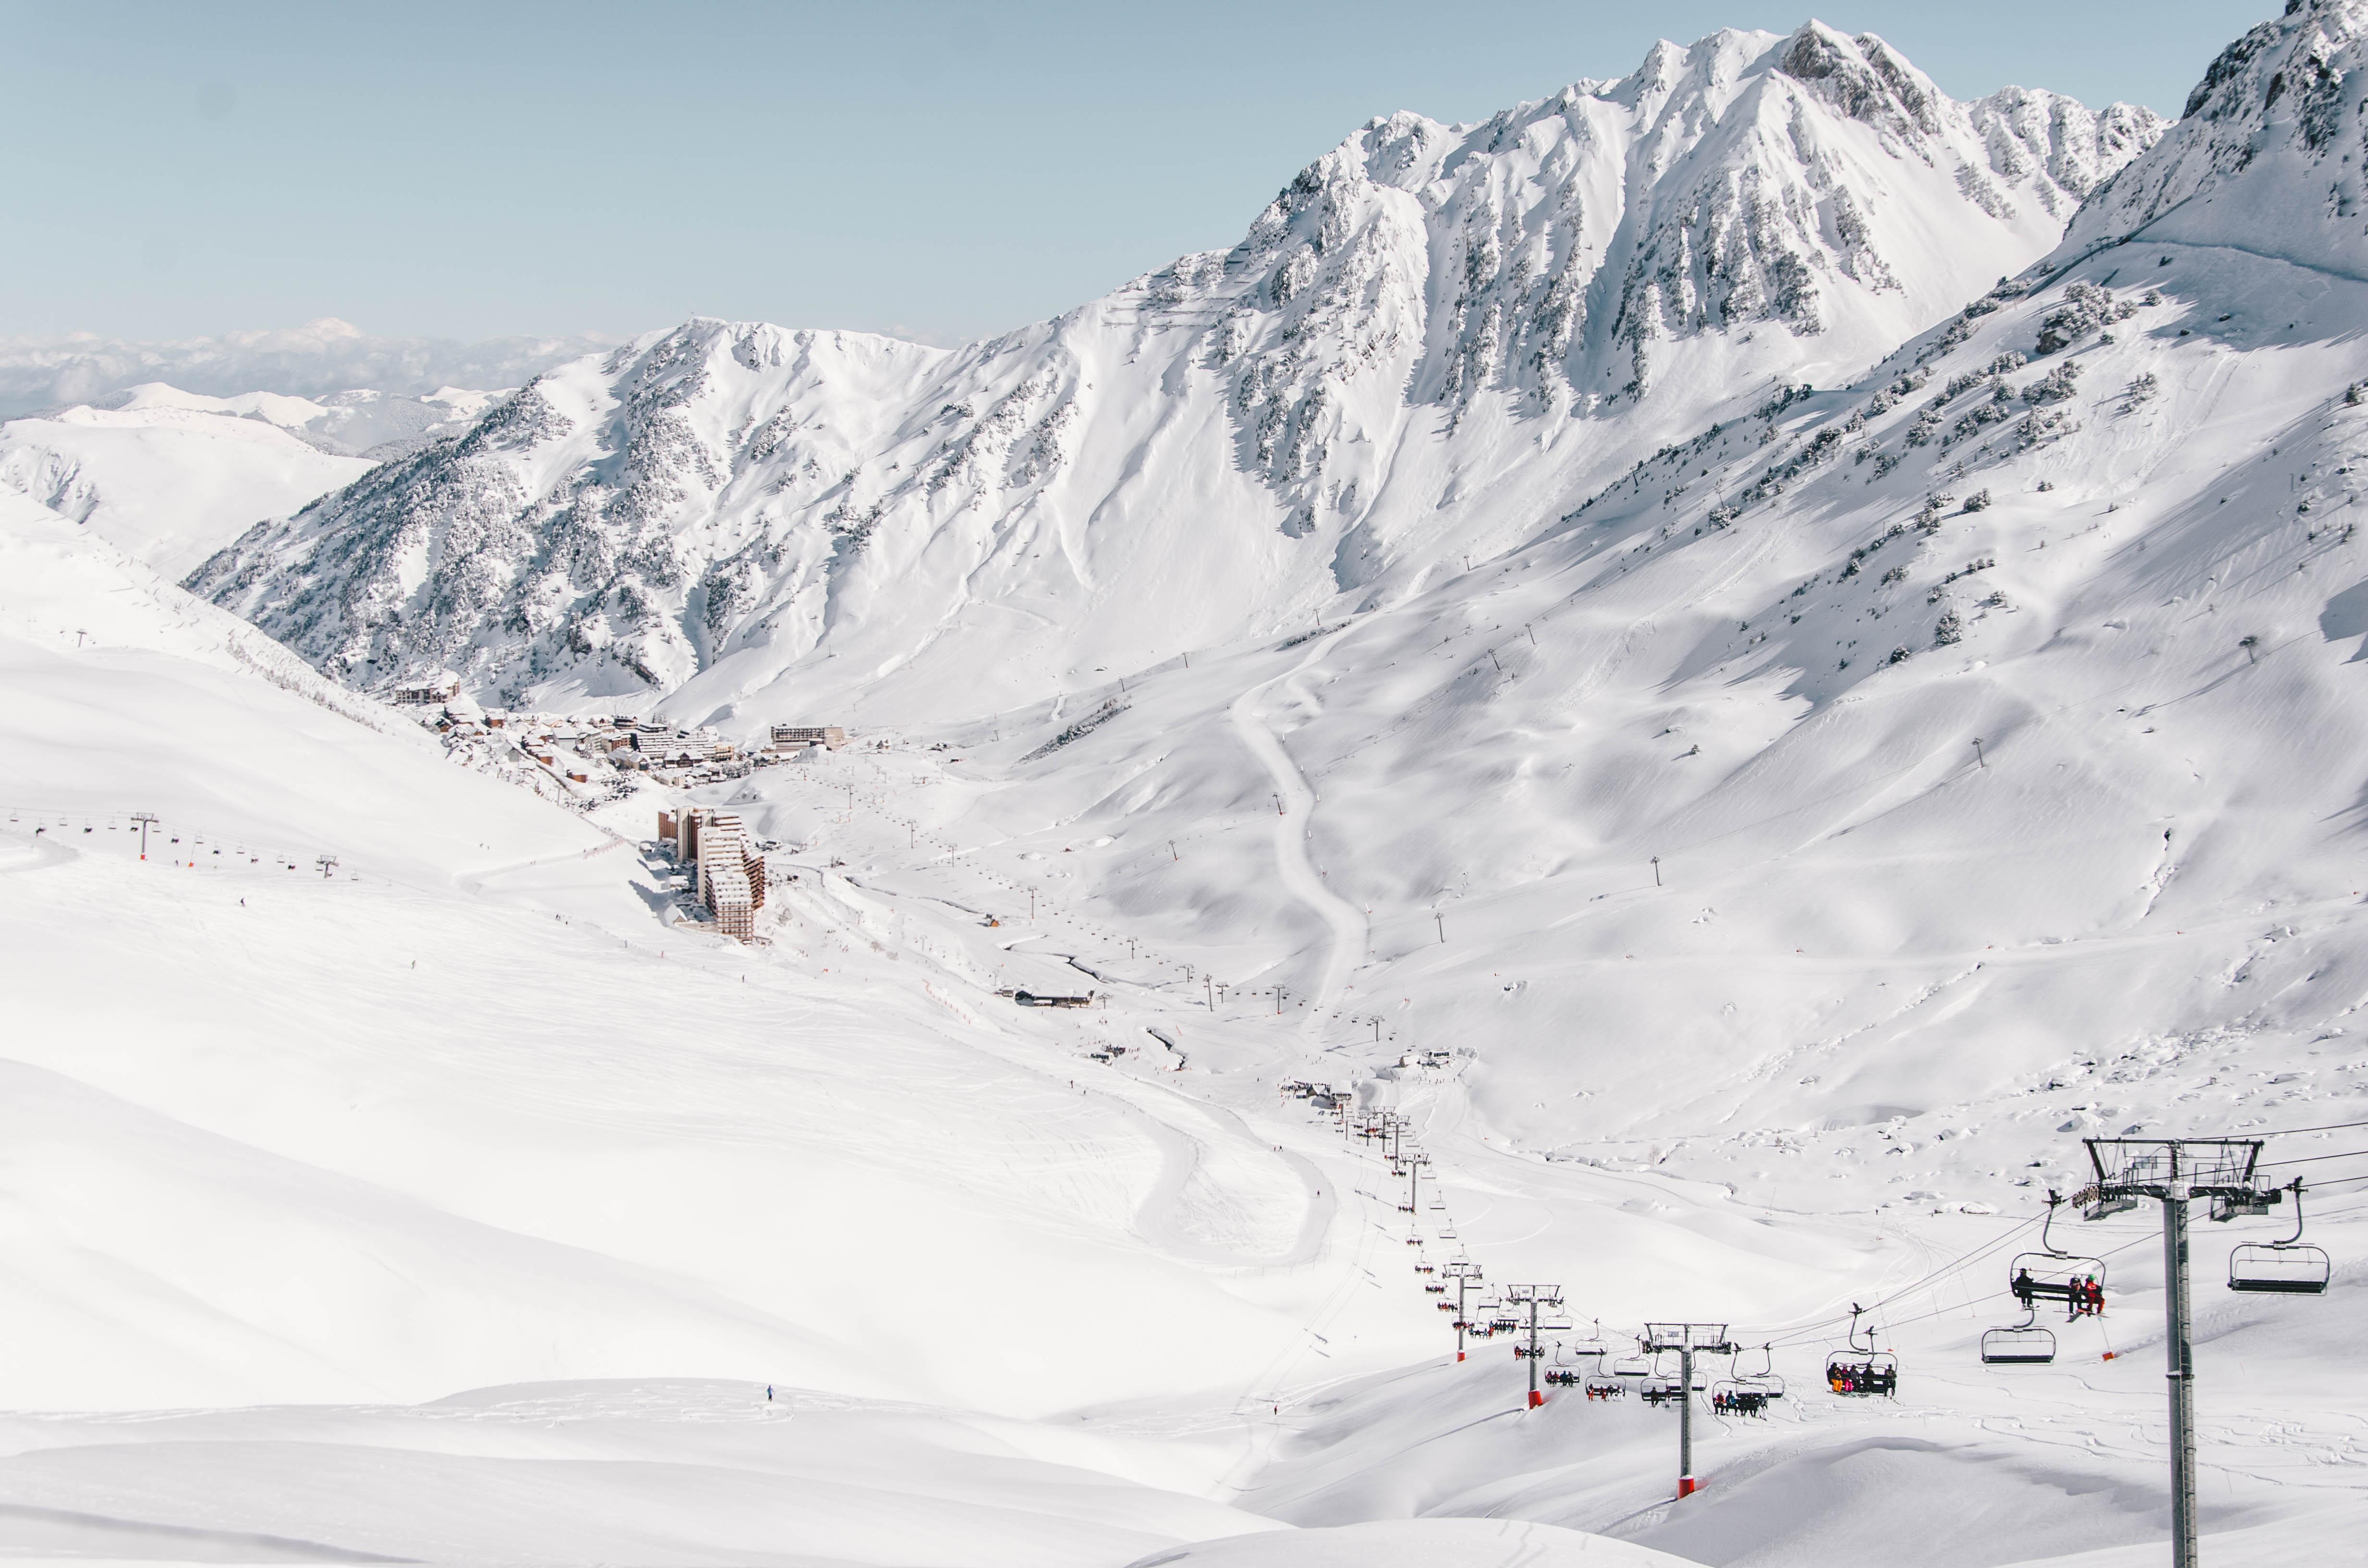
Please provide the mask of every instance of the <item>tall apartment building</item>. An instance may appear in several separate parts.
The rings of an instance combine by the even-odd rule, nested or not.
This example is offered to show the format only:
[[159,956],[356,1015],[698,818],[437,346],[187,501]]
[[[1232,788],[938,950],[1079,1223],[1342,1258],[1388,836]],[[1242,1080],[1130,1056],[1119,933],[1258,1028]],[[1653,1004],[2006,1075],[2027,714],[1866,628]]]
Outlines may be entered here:
[[754,915],[764,906],[766,881],[764,860],[738,814],[708,807],[689,807],[677,813],[661,815],[661,828],[673,827],[677,858],[696,868],[696,897],[713,915],[723,933],[745,940],[754,936]]

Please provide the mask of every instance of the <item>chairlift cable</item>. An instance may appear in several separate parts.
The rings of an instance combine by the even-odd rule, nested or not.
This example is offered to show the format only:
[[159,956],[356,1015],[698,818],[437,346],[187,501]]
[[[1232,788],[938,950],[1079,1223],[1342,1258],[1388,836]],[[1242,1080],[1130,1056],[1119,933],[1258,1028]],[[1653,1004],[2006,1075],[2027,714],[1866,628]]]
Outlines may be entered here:
[[2248,1132],[2242,1135],[2248,1138],[2258,1137],[2262,1138],[2368,1127],[2368,1119],[2318,1126],[2278,1130],[2263,1132]]
[[2259,1169],[2335,1159],[2356,1158],[2368,1156],[2368,1149],[2302,1156],[2286,1159],[2256,1162],[2254,1168]]
[[[1989,1242],[1943,1265],[1873,1303],[1866,1311],[1871,1312],[1907,1298],[2003,1246],[2032,1225],[2044,1222],[2044,1214],[2021,1220]],[[1850,1321],[1850,1314],[1845,1312],[1786,1328],[1771,1343],[1788,1345],[1819,1337],[1823,1329]]]

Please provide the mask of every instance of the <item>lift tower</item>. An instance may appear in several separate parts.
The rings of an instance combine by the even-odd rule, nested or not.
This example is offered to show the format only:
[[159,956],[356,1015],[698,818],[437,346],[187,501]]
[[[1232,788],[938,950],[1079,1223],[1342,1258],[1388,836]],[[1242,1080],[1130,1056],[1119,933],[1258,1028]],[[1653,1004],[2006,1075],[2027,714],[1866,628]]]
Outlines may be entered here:
[[1479,1265],[1466,1261],[1456,1261],[1442,1266],[1442,1273],[1453,1283],[1456,1293],[1455,1321],[1456,1339],[1456,1361],[1461,1362],[1466,1358],[1464,1341],[1468,1324],[1468,1292],[1482,1283],[1484,1271]]
[[2133,1209],[2141,1198],[2159,1200],[2162,1215],[2171,1480],[2173,1568],[2197,1568],[2195,1447],[2187,1233],[2189,1200],[2211,1198],[2234,1211],[2258,1212],[2266,1200],[2254,1174],[2263,1144],[2259,1139],[2198,1138],[2158,1140],[2116,1138],[2084,1140],[2097,1180],[2071,1199],[2091,1221]]
[[1727,1324],[1693,1323],[1647,1323],[1642,1347],[1649,1354],[1676,1351],[1681,1359],[1679,1397],[1680,1423],[1680,1459],[1677,1497],[1683,1498],[1699,1490],[1700,1484],[1693,1473],[1691,1449],[1692,1425],[1693,1358],[1697,1353],[1734,1355],[1739,1348],[1728,1339]]
[[1407,1201],[1398,1206],[1401,1212],[1419,1216],[1419,1185],[1424,1168],[1430,1164],[1429,1156],[1417,1149],[1401,1155],[1400,1165],[1409,1183]]
[[1527,1346],[1516,1346],[1516,1355],[1527,1360],[1529,1368],[1528,1405],[1533,1409],[1546,1402],[1540,1387],[1540,1363],[1542,1353],[1539,1339],[1541,1328],[1567,1327],[1567,1323],[1541,1323],[1541,1308],[1559,1309],[1563,1302],[1559,1285],[1513,1284],[1504,1287],[1503,1301],[1507,1308],[1527,1308]]

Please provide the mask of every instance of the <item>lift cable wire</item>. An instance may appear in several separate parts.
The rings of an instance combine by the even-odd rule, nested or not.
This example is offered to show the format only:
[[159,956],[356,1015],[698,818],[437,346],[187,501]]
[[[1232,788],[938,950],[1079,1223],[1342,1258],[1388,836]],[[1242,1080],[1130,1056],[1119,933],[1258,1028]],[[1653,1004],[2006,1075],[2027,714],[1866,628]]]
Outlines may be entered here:
[[2260,1132],[2246,1132],[2241,1135],[2248,1138],[2257,1137],[2262,1138],[2368,1127],[2368,1119],[2309,1127],[2276,1130]]
[[2259,1169],[2337,1159],[2360,1158],[2368,1155],[2368,1149],[2363,1149],[2276,1160],[2257,1162],[2255,1168]]
[[[2031,1228],[2044,1223],[2044,1215],[2021,1219],[1990,1241],[1939,1267],[1867,1306],[1864,1312],[1872,1313],[1918,1293],[2006,1245]],[[1775,1345],[1785,1345],[1830,1336],[1824,1331],[1850,1321],[1851,1315],[1846,1312],[1791,1327],[1770,1342]]]

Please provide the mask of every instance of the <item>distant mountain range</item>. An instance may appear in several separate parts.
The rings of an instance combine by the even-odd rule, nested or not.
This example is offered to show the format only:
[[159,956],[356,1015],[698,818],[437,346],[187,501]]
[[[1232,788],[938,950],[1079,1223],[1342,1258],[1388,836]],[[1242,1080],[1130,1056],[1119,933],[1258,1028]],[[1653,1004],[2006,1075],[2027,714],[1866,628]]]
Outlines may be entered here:
[[1455,128],[1406,113],[1371,122],[1290,182],[1232,251],[1188,256],[1057,319],[954,352],[856,335],[700,320],[545,372],[471,430],[384,466],[287,522],[262,525],[206,565],[191,585],[359,685],[450,665],[487,699],[552,704],[660,698],[716,712],[785,679],[897,713],[931,710],[957,687],[988,707],[1035,699],[1103,670],[1145,666],[1190,649],[1387,602],[1538,535],[1675,433],[1742,418],[1803,383],[1830,387],[2052,248],[2079,203],[2163,132],[2152,112],[2017,88],[1958,104],[1885,44],[1811,23],[1791,36],[1724,30],[1689,48],[1657,45],[1637,70]]
[[105,404],[143,383],[163,382],[201,396],[231,397],[259,392],[310,399],[360,389],[393,395],[422,396],[444,387],[514,388],[550,368],[613,344],[598,336],[509,337],[473,344],[427,338],[373,336],[343,321],[324,318],[293,329],[253,331],[174,342],[108,339],[87,334],[0,339],[0,419],[81,404]]

